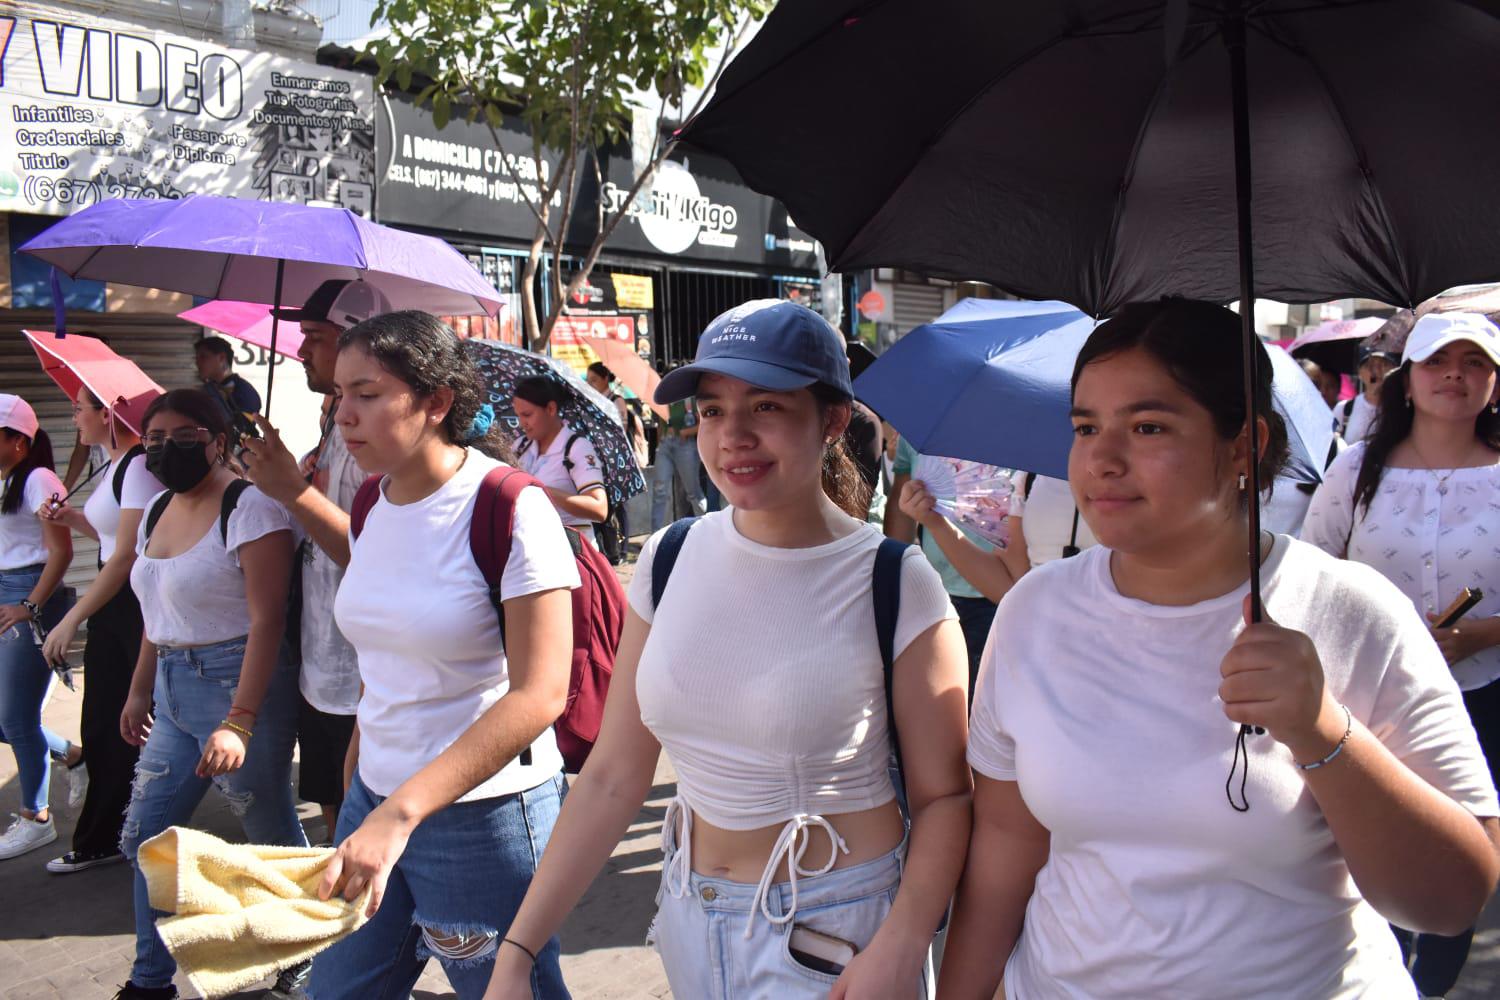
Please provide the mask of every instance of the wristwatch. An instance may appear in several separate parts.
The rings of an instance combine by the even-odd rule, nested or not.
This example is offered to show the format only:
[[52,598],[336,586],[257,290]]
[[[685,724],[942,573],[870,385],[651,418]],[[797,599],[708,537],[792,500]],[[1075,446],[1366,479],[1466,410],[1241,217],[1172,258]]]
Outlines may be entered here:
[[18,603],[26,609],[33,621],[40,621],[40,610],[37,605],[29,600],[23,599]]

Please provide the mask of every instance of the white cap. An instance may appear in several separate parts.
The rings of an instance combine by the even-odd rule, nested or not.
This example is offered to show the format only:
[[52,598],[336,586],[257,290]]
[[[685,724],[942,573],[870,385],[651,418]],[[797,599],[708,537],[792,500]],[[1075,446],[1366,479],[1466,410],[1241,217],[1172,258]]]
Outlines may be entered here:
[[0,427],[8,428],[21,433],[34,442],[40,424],[34,410],[25,400],[14,394],[0,393]]
[[1500,367],[1500,328],[1480,314],[1463,312],[1433,312],[1417,320],[1407,339],[1402,362],[1421,363],[1446,346],[1459,341],[1468,341],[1479,347],[1496,365]]

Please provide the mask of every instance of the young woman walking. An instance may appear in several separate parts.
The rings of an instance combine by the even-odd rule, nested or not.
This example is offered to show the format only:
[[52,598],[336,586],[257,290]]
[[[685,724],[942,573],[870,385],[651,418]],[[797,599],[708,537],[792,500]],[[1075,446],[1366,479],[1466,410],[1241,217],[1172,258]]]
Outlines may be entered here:
[[[1500,329],[1480,315],[1436,312],[1417,321],[1407,340],[1401,367],[1386,377],[1374,430],[1335,461],[1312,500],[1302,538],[1332,555],[1370,565],[1398,588],[1425,619],[1459,687],[1494,780],[1500,773],[1500,552],[1493,540],[1500,500]],[[1473,929],[1455,936],[1401,934],[1404,948],[1414,954],[1413,977],[1423,996],[1442,996],[1454,986],[1466,960]],[[1438,617],[1470,588],[1484,595],[1460,620],[1439,627]]]
[[28,402],[13,394],[0,394],[0,738],[11,745],[19,773],[21,809],[0,838],[0,860],[15,857],[53,842],[57,837],[49,806],[50,756],[64,756],[74,752],[64,740],[42,728],[41,710],[52,675],[41,652],[36,629],[53,627],[68,609],[60,585],[73,555],[69,531],[41,517],[53,497],[62,495],[64,489],[54,470],[51,443]]
[[[498,592],[492,593],[475,559],[470,537],[478,495],[510,456],[487,405],[482,407],[479,376],[453,331],[425,312],[386,313],[342,333],[336,367],[337,421],[347,447],[364,472],[380,476],[378,490],[351,544],[351,520],[305,482],[290,498],[292,509],[336,561],[348,563],[335,603],[336,623],[356,648],[363,689],[346,768],[347,789],[336,831],[337,852],[321,891],[353,899],[371,887],[369,923],[316,958],[306,992],[314,1000],[407,997],[429,956],[438,958],[460,999],[477,1000],[489,979],[499,940],[529,885],[564,796],[562,760],[550,727],[566,703],[571,660],[570,589],[579,586],[578,568],[557,513],[541,488],[525,487],[514,504],[510,548]],[[527,996],[566,997],[558,967],[559,943],[545,938],[533,942],[539,958],[527,982]],[[249,463],[254,474],[296,466],[270,434],[270,447],[255,446]]]
[[1272,406],[1270,361],[1262,356],[1255,390],[1263,419],[1247,428],[1238,316],[1217,305],[1173,300],[1127,307],[1091,334],[1074,367],[1069,484],[1100,546],[1030,570],[1001,604],[974,700],[969,758],[977,774],[975,825],[943,962],[940,998],[990,998],[1003,980],[1006,996],[1203,996],[1410,997],[1413,991],[1385,917],[1421,929],[1452,933],[1472,923],[1496,886],[1500,805],[1455,684],[1412,604],[1377,574],[1283,535],[1257,539],[1265,618],[1252,625],[1246,556],[1251,432],[1260,438],[1260,481],[1272,482],[1286,455],[1285,428]]
[[81,624],[89,623],[83,657],[86,674],[80,724],[89,787],[73,835],[72,850],[46,864],[51,873],[66,874],[125,860],[119,845],[125,811],[130,800],[138,749],[122,739],[119,723],[139,656],[143,627],[140,606],[130,585],[130,573],[137,557],[134,541],[147,503],[164,488],[148,468],[139,435],[120,415],[110,413],[88,389],[80,388],[72,412],[80,444],[105,448],[110,460],[81,510],[64,503],[51,509],[48,518],[99,542],[99,572],[91,586],[48,635],[42,652],[50,663],[63,663]]
[[[297,708],[297,674],[278,657],[284,631],[293,546],[293,528],[286,510],[227,470],[228,427],[219,403],[199,389],[180,389],[157,398],[145,412],[143,437],[148,470],[168,489],[150,502],[136,536],[137,557],[129,577],[142,611],[144,638],[120,724],[122,738],[141,749],[120,846],[134,865],[141,844],[170,826],[187,824],[211,782],[220,789],[253,843],[304,846],[307,842],[295,810],[290,781]],[[119,1000],[169,1000],[177,995],[172,980],[176,966],[156,932],[145,881],[138,868],[134,880],[137,956]]]
[[[678,772],[678,793],[663,823],[664,871],[652,935],[676,997],[924,997],[927,954],[957,877],[970,820],[969,779],[963,760],[966,690],[963,639],[939,577],[915,549],[899,558],[899,609],[892,643],[895,719],[889,719],[871,581],[882,535],[865,521],[868,489],[841,445],[852,396],[842,338],[815,313],[791,302],[749,302],[718,317],[700,338],[697,360],[662,380],[658,402],[696,395],[701,421],[697,447],[731,507],[705,517],[687,533],[659,606],[653,598],[654,563],[665,535],[653,536],[640,556],[600,740],[573,789],[526,900],[505,935],[487,998],[525,998],[535,954],[580,898],[641,808],[663,748]],[[892,725],[899,730],[911,824],[906,828],[887,766]]]

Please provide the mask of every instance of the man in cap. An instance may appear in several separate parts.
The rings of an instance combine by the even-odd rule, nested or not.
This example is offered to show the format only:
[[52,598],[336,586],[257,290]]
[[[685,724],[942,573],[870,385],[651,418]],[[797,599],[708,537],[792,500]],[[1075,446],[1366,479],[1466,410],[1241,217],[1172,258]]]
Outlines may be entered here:
[[1352,399],[1335,408],[1335,430],[1350,446],[1363,440],[1372,429],[1378,409],[1381,387],[1385,377],[1400,365],[1399,354],[1366,345],[1361,350],[1358,371],[1361,392]]
[[[318,446],[298,464],[269,423],[258,421],[265,440],[247,442],[246,464],[252,480],[266,493],[296,512],[295,497],[310,485],[346,513],[365,477],[349,453],[334,420],[333,388],[338,339],[344,329],[391,309],[381,290],[361,280],[329,280],[318,287],[301,307],[276,311],[280,320],[298,322],[304,339],[299,352],[309,388],[326,396]],[[319,546],[306,542],[301,549],[302,612],[299,629],[301,655],[299,737],[301,749],[299,796],[321,805],[330,840],[343,796],[343,770],[360,694],[357,656],[334,622],[333,603],[343,571]]]

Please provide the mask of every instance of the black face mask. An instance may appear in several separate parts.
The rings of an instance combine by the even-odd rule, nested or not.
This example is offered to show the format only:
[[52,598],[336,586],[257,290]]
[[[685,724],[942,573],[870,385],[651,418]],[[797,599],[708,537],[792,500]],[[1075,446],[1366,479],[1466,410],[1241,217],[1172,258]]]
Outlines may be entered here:
[[209,474],[212,468],[206,454],[207,444],[200,441],[186,447],[167,441],[160,450],[148,451],[146,458],[146,468],[169,490],[175,493],[182,493],[190,491],[199,485]]

